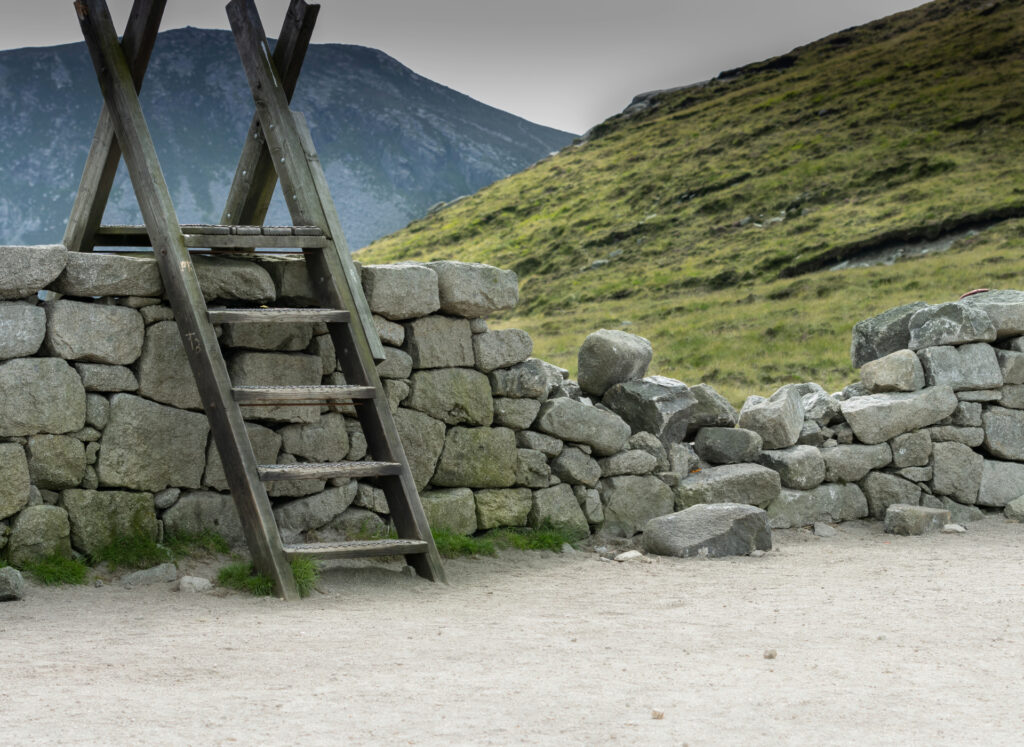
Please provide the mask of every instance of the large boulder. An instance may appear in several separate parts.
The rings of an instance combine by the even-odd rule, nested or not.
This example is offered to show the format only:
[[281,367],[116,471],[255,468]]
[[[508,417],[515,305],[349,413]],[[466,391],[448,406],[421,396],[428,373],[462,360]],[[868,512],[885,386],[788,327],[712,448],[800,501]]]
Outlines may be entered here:
[[514,272],[479,263],[470,263],[444,260],[426,263],[437,275],[441,312],[471,318],[480,318],[489,316],[496,312],[514,308],[518,302],[518,279]]
[[[229,375],[234,386],[272,386],[321,385],[322,361],[319,356],[291,353],[257,352],[243,351],[233,354],[228,363]],[[319,406],[294,406],[260,405],[245,408],[245,415],[248,419],[290,423],[312,423],[318,420],[320,412]]]
[[17,299],[33,295],[45,288],[58,277],[65,267],[68,253],[63,245],[41,245],[39,246],[0,246],[0,299]]
[[370,309],[375,313],[390,320],[403,320],[426,316],[440,309],[437,274],[425,266],[411,263],[388,265],[365,265],[362,269],[362,284]]
[[47,321],[46,347],[54,356],[66,359],[100,363],[126,365],[135,362],[141,353],[144,333],[144,324],[141,314],[134,309],[123,306],[113,306],[62,299],[46,305]]
[[27,447],[29,462],[29,469],[33,484],[40,488],[52,490],[59,490],[79,485],[85,473],[86,467],[85,449],[83,443],[75,437],[60,435],[39,435],[29,437]]
[[196,489],[200,486],[205,464],[205,452],[209,427],[205,415],[171,408],[128,394],[115,394],[111,401],[110,420],[102,436],[97,472],[101,485],[147,491],[158,491],[170,486]]
[[4,519],[15,514],[28,504],[31,485],[29,467],[23,447],[15,443],[0,443],[0,520]]
[[861,368],[866,363],[901,349],[908,348],[910,335],[909,328],[910,318],[918,311],[929,306],[922,301],[888,310],[876,316],[857,323],[853,329],[851,348],[851,360],[854,368]]
[[961,503],[968,504],[976,504],[982,479],[982,475],[985,459],[966,445],[953,442],[942,442],[933,444],[933,477],[931,483],[932,491],[938,495],[947,495]]
[[411,379],[411,393],[404,402],[406,407],[423,412],[450,425],[491,425],[494,414],[490,383],[483,373],[469,368],[443,368],[415,372]]
[[690,413],[698,403],[688,387],[682,382],[662,376],[654,376],[616,384],[608,388],[601,403],[620,416],[630,427],[633,433],[650,432],[666,443],[684,441],[690,425]]
[[501,368],[505,368],[527,360],[531,356],[533,349],[533,342],[528,333],[519,329],[504,329],[484,332],[480,334],[473,335],[472,340],[477,369],[486,373]]
[[558,398],[544,403],[540,409],[534,427],[538,430],[565,441],[589,445],[598,456],[608,456],[621,450],[631,435],[630,426],[619,416],[611,412],[566,398]]
[[980,484],[977,496],[977,504],[982,506],[1000,508],[1024,494],[1024,464],[991,460],[984,460]]
[[855,484],[844,485],[829,483],[825,483],[810,491],[790,490],[782,490],[779,495],[767,508],[771,528],[785,528],[809,526],[817,522],[837,522],[865,518],[869,512],[867,500],[860,488]]
[[47,505],[35,505],[23,509],[13,521],[7,549],[7,558],[10,564],[17,567],[23,567],[27,564],[34,563],[54,555],[71,558],[70,527],[67,513],[62,507]]
[[954,391],[995,389],[1003,386],[1003,378],[994,348],[985,343],[972,343],[957,347],[947,346],[939,346],[926,348],[918,353],[924,369],[927,386],[949,385]]
[[159,298],[164,292],[159,269],[155,258],[112,253],[68,252],[66,260],[66,267],[51,287],[55,291],[64,295],[85,298],[105,296],[135,296]]
[[578,352],[578,378],[581,389],[588,394],[601,398],[608,389],[619,383],[643,378],[653,356],[653,349],[649,341],[641,337],[619,330],[601,329],[587,336]]
[[46,314],[43,308],[26,303],[0,302],[0,360],[32,356],[38,352],[44,339],[46,330]]
[[[160,321],[146,328],[144,344],[138,366],[138,393],[142,396],[161,403],[184,409],[202,410],[203,406],[191,367],[186,355],[176,321]],[[237,325],[226,325],[230,328]]]
[[889,506],[895,504],[919,505],[922,493],[922,489],[917,484],[896,475],[882,472],[873,471],[861,482],[860,486],[867,500],[871,517],[878,519],[884,519]]
[[760,464],[779,473],[782,485],[787,488],[810,490],[824,482],[826,475],[825,462],[819,449],[809,445],[799,445],[781,450],[769,450],[760,452],[756,460]]
[[825,481],[843,483],[860,481],[872,470],[879,469],[890,464],[892,460],[892,453],[889,444],[866,445],[860,444],[849,444],[820,449],[820,453],[825,463]]
[[477,520],[476,505],[473,491],[467,488],[440,489],[421,493],[421,502],[431,530],[436,531],[441,530],[463,535],[473,535],[477,530]]
[[843,415],[859,441],[868,444],[875,444],[890,440],[896,436],[934,424],[951,415],[957,407],[958,399],[949,386],[936,386],[909,393],[890,393],[853,397],[843,401],[841,406]]
[[139,536],[156,541],[158,531],[152,493],[138,493],[118,491],[103,491],[73,489],[63,491],[60,502],[67,512],[71,528],[71,538],[74,548],[87,555],[93,555],[116,539]]
[[469,320],[465,319],[435,315],[415,319],[405,325],[404,350],[411,356],[414,368],[419,369],[434,368],[463,367],[472,368],[475,363],[475,357]]
[[912,350],[919,350],[933,346],[958,345],[975,342],[989,342],[996,339],[996,329],[987,313],[976,306],[959,302],[952,302],[923,308],[914,313],[909,322],[910,339],[908,347]]
[[81,430],[85,424],[85,389],[79,376],[65,361],[54,358],[27,358],[11,360],[0,364],[0,436],[25,436],[42,433],[66,433]]
[[162,517],[165,536],[172,537],[176,535],[196,535],[206,531],[216,532],[232,546],[244,545],[245,540],[240,520],[231,495],[207,491],[188,491],[183,493],[175,504],[165,511]]
[[402,442],[417,489],[423,491],[433,476],[445,443],[446,428],[444,423],[420,412],[399,407],[394,415],[397,430]]
[[998,458],[1019,461],[1024,461],[1024,411],[995,406],[991,406],[984,412],[982,417],[984,430],[984,447],[993,456]]
[[555,486],[534,491],[532,508],[528,516],[528,525],[536,529],[549,526],[564,533],[572,540],[584,539],[590,534],[588,521],[570,486],[565,484]]
[[873,393],[897,391],[908,392],[919,390],[925,386],[925,378],[921,360],[914,352],[905,349],[896,351],[880,358],[865,363],[860,371],[863,384]]
[[474,491],[478,528],[482,530],[506,526],[512,527],[526,526],[529,514],[533,506],[533,492],[528,488],[513,488],[509,489],[490,489]]
[[700,430],[694,443],[694,448],[701,459],[712,464],[723,464],[748,463],[757,461],[762,445],[762,437],[753,431],[742,428],[705,427]]
[[907,536],[920,535],[941,530],[944,526],[950,522],[950,514],[948,510],[911,505],[895,504],[888,507],[885,515],[884,526],[885,533]]
[[444,487],[500,488],[514,486],[517,460],[517,450],[514,432],[506,428],[469,428],[457,426],[448,430],[438,465],[432,481],[434,485]]
[[749,505],[724,503],[709,505],[696,505],[682,511],[652,519],[645,527],[643,538],[644,550],[653,554],[680,557],[690,557],[706,553],[706,557],[720,557],[736,555],[748,555],[755,550],[767,551],[772,549],[772,537],[766,512]]
[[604,521],[600,529],[601,534],[629,538],[641,531],[652,518],[671,513],[675,505],[671,488],[655,476],[617,476],[603,479],[601,483],[600,492],[604,510]]
[[757,506],[763,508],[777,498],[781,489],[781,480],[778,473],[763,466],[752,464],[737,464],[708,468],[687,477],[681,481],[677,489],[679,507],[687,507],[700,503],[739,503]]
[[739,414],[739,426],[758,433],[762,437],[764,449],[782,449],[795,445],[800,435],[804,420],[802,398],[798,390],[792,387],[782,387],[767,399],[754,395],[747,398]]

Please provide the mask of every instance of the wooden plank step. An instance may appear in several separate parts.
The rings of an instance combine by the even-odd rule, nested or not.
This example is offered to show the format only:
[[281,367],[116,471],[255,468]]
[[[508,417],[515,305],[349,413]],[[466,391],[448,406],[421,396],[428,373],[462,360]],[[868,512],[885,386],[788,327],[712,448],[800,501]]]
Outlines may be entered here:
[[[189,248],[228,248],[241,249],[274,248],[284,249],[325,248],[329,242],[322,230],[315,226],[242,226],[187,224],[181,226],[185,246]],[[107,225],[99,227],[95,236],[95,244],[99,246],[121,246],[141,247],[153,245],[145,225]]]
[[400,463],[392,462],[358,461],[354,462],[307,463],[265,465],[258,465],[258,471],[261,481],[271,481],[301,479],[327,479],[339,477],[354,478],[399,475],[403,467]]
[[428,552],[428,545],[425,541],[405,539],[386,539],[378,540],[299,544],[287,544],[283,546],[284,554],[289,560],[299,557],[306,557],[320,559],[339,559],[396,555],[420,554]]
[[237,308],[231,309],[209,309],[208,314],[211,323],[270,323],[303,322],[341,323],[348,322],[351,316],[349,310],[310,308]]
[[244,385],[231,387],[235,401],[241,405],[295,405],[326,404],[373,399],[376,395],[376,389],[371,386],[335,385],[281,386],[263,386]]

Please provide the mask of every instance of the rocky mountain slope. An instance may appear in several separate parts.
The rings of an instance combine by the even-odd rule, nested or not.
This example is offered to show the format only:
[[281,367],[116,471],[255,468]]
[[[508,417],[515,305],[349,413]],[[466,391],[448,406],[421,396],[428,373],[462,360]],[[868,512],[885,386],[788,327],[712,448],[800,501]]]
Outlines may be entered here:
[[577,145],[361,251],[362,261],[449,258],[480,261],[516,269],[522,281],[520,308],[503,322],[528,329],[537,343],[537,355],[571,368],[584,335],[598,326],[625,328],[654,340],[655,370],[694,383],[704,380],[737,397],[793,380],[817,380],[837,388],[855,378],[844,343],[855,321],[911,300],[943,301],[978,286],[1021,287],[1024,265],[1019,248],[1024,234],[1024,144],[1019,135],[1024,116],[1024,0],[941,0],[836,34],[781,56],[725,73],[706,83],[640,96],[621,114],[597,126]]
[[[488,106],[417,75],[380,51],[356,46],[331,44],[311,46],[293,105],[307,116],[352,248],[359,247],[425,214],[430,205],[468,194],[526,166],[569,143],[573,135],[537,125]],[[56,242],[61,238],[102,101],[84,43],[46,48],[0,51],[0,243]],[[217,222],[253,108],[231,32],[188,28],[161,33],[140,97],[182,222]],[[138,213],[128,181],[122,173],[107,212],[108,222],[136,222]],[[277,198],[268,221],[289,223],[283,201]]]

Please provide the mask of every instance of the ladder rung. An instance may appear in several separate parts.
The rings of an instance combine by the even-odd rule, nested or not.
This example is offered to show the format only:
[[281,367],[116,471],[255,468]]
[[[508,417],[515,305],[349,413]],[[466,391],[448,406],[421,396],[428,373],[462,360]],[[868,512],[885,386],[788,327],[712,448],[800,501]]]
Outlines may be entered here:
[[305,479],[355,478],[395,475],[399,474],[402,468],[401,463],[389,462],[360,461],[354,462],[307,463],[264,465],[258,465],[258,472],[261,480],[266,481]]
[[321,559],[337,559],[397,555],[420,554],[427,552],[427,543],[421,540],[395,539],[336,542],[326,543],[290,544],[283,546],[284,554],[289,560],[298,557],[309,557]]
[[315,323],[316,322],[331,323],[348,322],[351,316],[349,311],[340,309],[294,308],[240,308],[236,309],[210,309],[208,313],[211,323],[242,323],[263,322],[268,323],[301,322]]
[[[268,248],[325,248],[328,240],[321,229],[314,226],[238,226],[183,224],[181,228],[186,248],[224,248],[245,249]],[[108,225],[99,227],[95,236],[95,244],[99,246],[152,246],[146,225]]]
[[231,387],[236,403],[243,405],[270,405],[327,404],[372,399],[377,395],[373,386],[337,385],[281,386],[261,386],[243,385]]

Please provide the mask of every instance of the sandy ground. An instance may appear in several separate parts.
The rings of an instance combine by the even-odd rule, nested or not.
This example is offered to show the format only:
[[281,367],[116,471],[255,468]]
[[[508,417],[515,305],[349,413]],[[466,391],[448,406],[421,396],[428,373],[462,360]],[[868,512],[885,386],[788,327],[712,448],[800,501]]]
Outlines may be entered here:
[[883,535],[878,524],[845,523],[836,538],[820,539],[799,531],[776,532],[776,549],[764,557],[705,560],[656,559],[625,564],[603,561],[594,554],[509,553],[499,558],[449,561],[450,587],[441,587],[378,566],[325,571],[319,594],[294,605],[232,594],[180,594],[169,587],[33,588],[25,601],[0,605],[0,742],[7,744],[752,744],[1022,744],[1024,733],[1024,526],[992,518],[970,526],[968,534],[902,538]]

